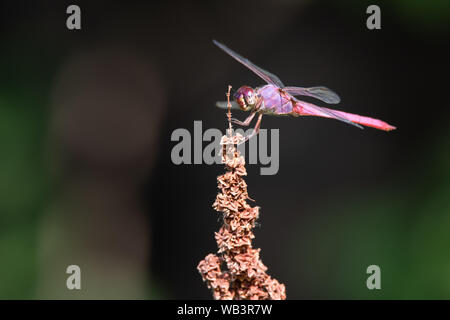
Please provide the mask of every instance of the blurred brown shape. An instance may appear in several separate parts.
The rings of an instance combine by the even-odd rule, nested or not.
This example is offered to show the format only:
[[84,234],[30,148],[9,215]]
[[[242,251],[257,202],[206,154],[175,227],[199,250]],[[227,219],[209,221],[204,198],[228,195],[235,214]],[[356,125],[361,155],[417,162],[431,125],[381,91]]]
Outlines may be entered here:
[[58,144],[63,146],[63,150],[72,161],[76,161],[78,167],[109,171],[115,171],[119,168],[134,171],[141,177],[143,173],[147,172],[155,156],[153,148],[158,137],[166,99],[164,89],[157,68],[157,62],[138,51],[120,44],[112,44],[82,51],[70,57],[63,66],[56,79],[52,94],[53,130]]
[[[232,136],[223,136],[221,143],[224,147],[223,158],[227,172],[217,178],[220,191],[213,205],[215,210],[223,213],[223,225],[215,235],[218,248],[218,254],[210,254],[200,262],[197,268],[208,287],[212,289],[213,297],[217,300],[241,300],[245,299],[260,300],[286,300],[285,286],[269,276],[266,272],[267,268],[260,259],[260,249],[254,249],[251,242],[254,237],[252,230],[259,215],[259,207],[251,207],[245,200],[249,199],[247,191],[247,185],[243,178],[246,174],[245,160],[236,149],[236,145],[245,140],[241,135],[237,134]],[[225,263],[226,270],[222,270]]]
[[[148,298],[153,292],[148,277],[151,226],[146,215],[148,211],[140,196],[142,184],[151,172],[158,154],[157,149],[166,98],[163,84],[159,74],[156,61],[128,45],[112,44],[86,49],[67,58],[62,65],[52,89],[51,109],[52,113],[50,138],[55,155],[52,167],[57,169],[59,190],[50,204],[41,226],[39,255],[40,271],[37,298],[120,299],[137,299]],[[69,291],[65,286],[67,265],[79,265],[82,271],[82,290]]]

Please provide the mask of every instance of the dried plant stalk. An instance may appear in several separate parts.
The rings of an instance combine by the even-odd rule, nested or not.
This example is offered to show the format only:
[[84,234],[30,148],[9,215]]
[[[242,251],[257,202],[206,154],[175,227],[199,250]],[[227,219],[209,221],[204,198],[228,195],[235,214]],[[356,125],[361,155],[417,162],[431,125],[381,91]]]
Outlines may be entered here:
[[[252,207],[247,202],[248,197],[247,185],[242,177],[246,175],[245,160],[239,153],[236,146],[245,140],[242,135],[233,133],[231,125],[231,114],[229,105],[228,115],[229,127],[226,135],[222,137],[221,143],[223,147],[222,160],[225,165],[227,172],[217,178],[219,192],[212,207],[223,214],[223,224],[219,231],[214,234],[218,247],[218,254],[210,254],[198,264],[197,268],[208,287],[212,291],[214,299],[221,300],[240,300],[244,299],[265,300],[286,300],[285,286],[269,276],[266,272],[267,268],[260,259],[260,249],[252,249],[252,240],[254,236],[252,230],[259,215],[259,206]],[[229,103],[230,86],[227,95]]]

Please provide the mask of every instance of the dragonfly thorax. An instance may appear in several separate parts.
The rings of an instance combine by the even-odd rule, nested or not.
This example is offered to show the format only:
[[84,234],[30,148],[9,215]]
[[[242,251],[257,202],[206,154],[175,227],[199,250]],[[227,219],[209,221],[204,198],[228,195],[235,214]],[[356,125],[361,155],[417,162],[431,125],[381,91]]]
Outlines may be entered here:
[[248,86],[242,86],[235,92],[234,97],[235,100],[239,106],[243,111],[247,111],[251,109],[255,106],[256,102],[256,95],[253,88],[252,88]]

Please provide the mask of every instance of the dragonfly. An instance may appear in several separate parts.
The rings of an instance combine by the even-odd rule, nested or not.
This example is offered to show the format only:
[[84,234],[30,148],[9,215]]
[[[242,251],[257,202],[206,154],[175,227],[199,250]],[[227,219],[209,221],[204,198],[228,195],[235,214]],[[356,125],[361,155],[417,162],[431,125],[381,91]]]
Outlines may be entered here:
[[[340,100],[339,96],[331,90],[323,86],[307,87],[298,87],[284,86],[283,82],[275,75],[259,67],[218,41],[213,40],[213,43],[232,57],[252,71],[268,84],[255,88],[245,85],[240,87],[233,95],[234,100],[231,103],[233,109],[240,109],[244,111],[250,111],[250,115],[243,121],[233,118],[230,120],[234,123],[241,126],[249,126],[255,115],[258,115],[257,121],[253,131],[246,140],[259,133],[260,128],[263,115],[289,116],[315,116],[336,119],[357,127],[363,129],[362,125],[375,128],[380,130],[389,131],[397,128],[381,120],[328,108],[324,107],[320,107],[314,104],[303,101],[297,98],[299,96],[308,96],[322,101],[328,104],[338,104]],[[228,108],[228,102],[217,102],[216,105],[221,108]]]

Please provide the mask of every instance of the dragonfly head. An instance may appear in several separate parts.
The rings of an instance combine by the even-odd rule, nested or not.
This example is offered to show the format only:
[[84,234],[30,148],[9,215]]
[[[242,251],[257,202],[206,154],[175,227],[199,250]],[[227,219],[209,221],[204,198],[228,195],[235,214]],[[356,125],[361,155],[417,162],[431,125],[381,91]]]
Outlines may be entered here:
[[253,88],[246,86],[242,86],[235,92],[234,97],[235,100],[239,106],[243,111],[247,111],[253,108],[256,102],[256,96],[254,92]]

